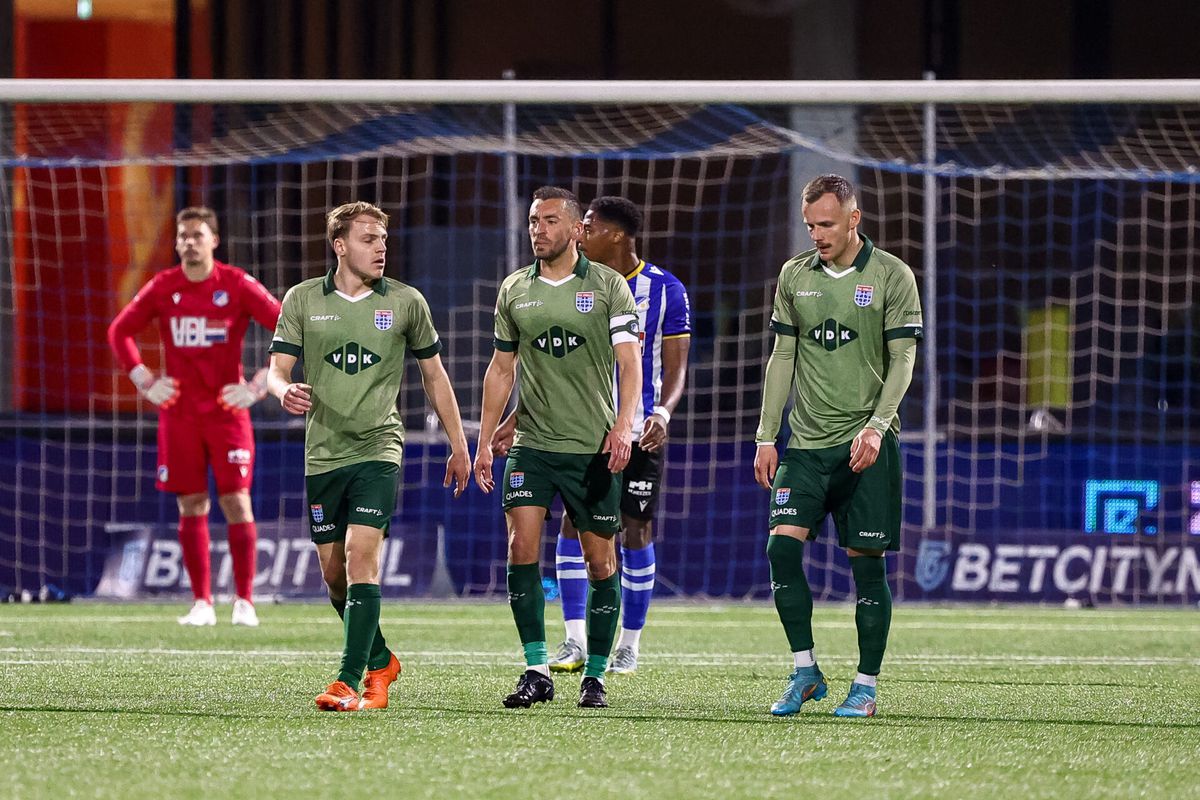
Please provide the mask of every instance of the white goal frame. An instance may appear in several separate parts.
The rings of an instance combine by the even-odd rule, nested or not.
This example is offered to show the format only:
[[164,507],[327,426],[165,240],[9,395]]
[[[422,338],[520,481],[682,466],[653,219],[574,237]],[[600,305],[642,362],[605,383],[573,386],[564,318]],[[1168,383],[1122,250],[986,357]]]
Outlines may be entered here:
[[[870,104],[907,104],[924,106],[924,161],[919,167],[924,176],[924,242],[936,242],[936,107],[941,104],[1200,104],[1200,79],[1150,80],[972,80],[936,81],[929,75],[926,80],[822,81],[712,81],[362,80],[192,80],[166,79],[0,79],[0,103],[41,102],[72,103],[132,102],[157,103],[394,103],[488,105],[505,105],[505,129],[510,138],[515,136],[515,107],[519,105],[577,103],[594,105],[647,104],[706,104],[727,103],[800,107]],[[924,404],[925,429],[919,434],[924,452],[923,530],[932,530],[936,524],[936,471],[938,380],[936,358],[925,358]],[[522,212],[515,194],[515,172],[511,156],[506,161],[508,220],[508,263],[514,263]],[[923,295],[933,298],[937,283],[936,247],[925,246],[923,254]],[[926,347],[937,352],[936,303],[925,303]],[[793,175],[790,203],[798,211],[801,182]]]

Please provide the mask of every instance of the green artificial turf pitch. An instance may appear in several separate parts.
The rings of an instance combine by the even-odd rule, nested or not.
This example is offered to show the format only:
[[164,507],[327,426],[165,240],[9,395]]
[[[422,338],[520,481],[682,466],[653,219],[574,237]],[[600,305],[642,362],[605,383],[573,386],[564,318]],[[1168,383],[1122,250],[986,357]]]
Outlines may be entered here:
[[[173,621],[185,605],[0,605],[0,760],[6,767],[0,798],[271,798],[498,797],[585,800],[600,798],[912,798],[1200,797],[1200,618],[1195,610],[896,607],[875,720],[844,720],[830,716],[855,674],[856,648],[852,606],[819,605],[814,616],[818,659],[831,684],[828,698],[787,719],[767,713],[791,668],[784,635],[769,603],[656,604],[643,637],[639,673],[609,678],[609,710],[578,709],[578,675],[558,676],[554,703],[512,712],[499,705],[522,670],[516,631],[503,601],[447,604],[384,601],[383,629],[405,665],[386,711],[321,714],[312,699],[335,675],[341,647],[341,624],[328,604],[260,605],[260,629],[232,628],[227,605],[219,606],[216,628],[183,629]],[[549,606],[550,648],[562,637],[558,607]]]

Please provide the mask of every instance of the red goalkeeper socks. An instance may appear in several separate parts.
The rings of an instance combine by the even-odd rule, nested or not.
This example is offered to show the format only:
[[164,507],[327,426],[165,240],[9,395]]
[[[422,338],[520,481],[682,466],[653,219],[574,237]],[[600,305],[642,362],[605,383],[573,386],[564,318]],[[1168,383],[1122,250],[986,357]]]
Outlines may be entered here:
[[183,516],[179,518],[178,531],[184,565],[192,585],[194,599],[212,602],[210,572],[210,539],[207,516]]
[[252,521],[241,523],[228,524],[228,544],[232,562],[233,578],[236,596],[252,601],[253,583],[256,571],[256,523]]

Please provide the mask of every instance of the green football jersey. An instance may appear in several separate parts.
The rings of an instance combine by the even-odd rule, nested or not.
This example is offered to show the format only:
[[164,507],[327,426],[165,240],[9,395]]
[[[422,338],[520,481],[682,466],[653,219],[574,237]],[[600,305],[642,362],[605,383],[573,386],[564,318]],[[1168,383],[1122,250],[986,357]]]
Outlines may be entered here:
[[555,283],[540,275],[540,261],[509,275],[500,286],[494,321],[495,349],[517,353],[521,370],[514,444],[552,452],[583,454],[597,453],[616,419],[613,391],[614,344],[639,342],[637,310],[626,280],[620,274],[581,255],[569,277]]
[[[789,420],[792,433],[788,447],[806,449],[826,447],[850,441],[867,425],[877,404],[888,368],[887,342],[900,337],[922,338],[922,314],[914,274],[904,262],[877,247],[863,235],[863,246],[851,266],[840,268],[823,262],[815,249],[800,254],[782,265],[770,326],[777,334],[797,337],[794,380],[795,401]],[[898,434],[900,426],[898,414],[887,425]]]
[[415,288],[386,277],[376,283],[372,291],[352,299],[335,289],[332,270],[324,277],[301,282],[286,293],[270,350],[303,358],[305,382],[313,387],[312,408],[306,416],[306,475],[320,474],[350,464],[372,461],[401,463],[404,429],[396,404],[402,381],[406,350],[419,359],[433,357],[442,349],[426,300]]

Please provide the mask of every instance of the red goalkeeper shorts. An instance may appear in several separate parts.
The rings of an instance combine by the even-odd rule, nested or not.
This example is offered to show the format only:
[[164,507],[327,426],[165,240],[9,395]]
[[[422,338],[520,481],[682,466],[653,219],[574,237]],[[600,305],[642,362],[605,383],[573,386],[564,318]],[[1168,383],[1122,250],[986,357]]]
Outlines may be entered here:
[[208,493],[208,467],[212,467],[218,494],[222,495],[249,489],[252,483],[255,452],[254,438],[249,413],[245,411],[234,413],[221,410],[199,417],[183,417],[168,413],[160,414],[158,432],[157,489],[177,494]]

